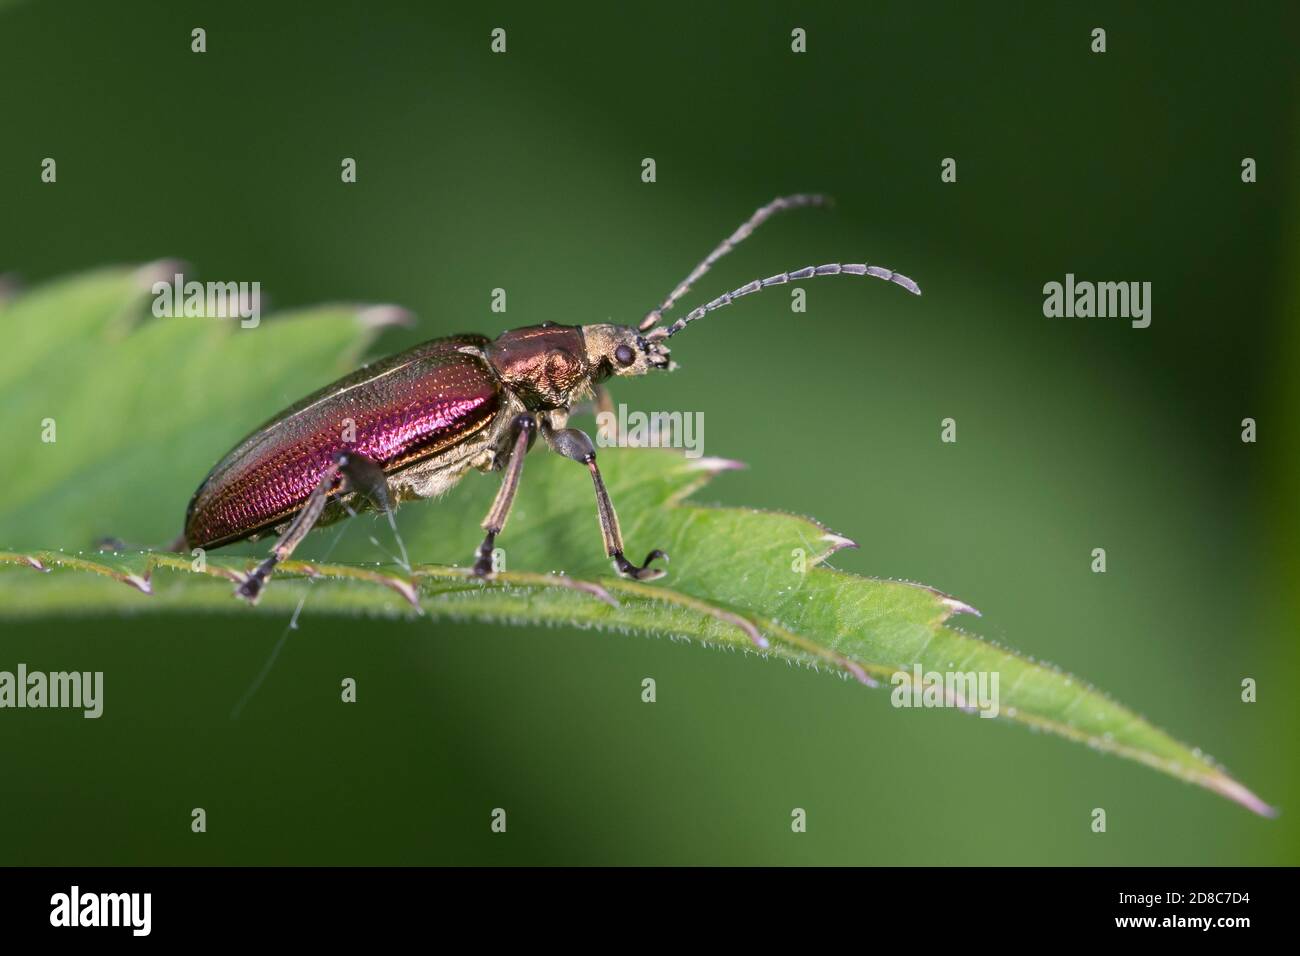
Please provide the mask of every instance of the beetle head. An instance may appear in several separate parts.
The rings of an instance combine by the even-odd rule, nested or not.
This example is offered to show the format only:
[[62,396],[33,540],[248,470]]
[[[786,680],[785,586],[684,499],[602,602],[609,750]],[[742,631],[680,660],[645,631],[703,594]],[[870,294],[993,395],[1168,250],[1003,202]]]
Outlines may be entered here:
[[593,369],[597,369],[601,378],[611,375],[628,376],[643,375],[653,369],[672,370],[677,366],[671,360],[669,350],[660,342],[651,340],[632,327],[608,324],[582,326],[582,331],[586,346],[587,358]]

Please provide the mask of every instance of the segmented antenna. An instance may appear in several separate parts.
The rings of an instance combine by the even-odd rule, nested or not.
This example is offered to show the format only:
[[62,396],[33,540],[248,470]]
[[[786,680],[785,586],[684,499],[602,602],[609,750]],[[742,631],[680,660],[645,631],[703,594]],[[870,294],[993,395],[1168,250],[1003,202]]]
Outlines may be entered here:
[[881,267],[864,264],[848,264],[833,263],[817,266],[809,266],[795,271],[778,274],[761,280],[756,279],[697,308],[668,326],[656,328],[647,335],[652,340],[661,340],[671,337],[688,325],[709,313],[730,304],[735,299],[767,288],[814,277],[841,274],[879,278],[899,285],[913,294],[920,295],[921,291],[917,284],[908,277]]
[[670,310],[673,306],[716,262],[749,236],[764,222],[776,213],[808,206],[820,206],[833,204],[832,198],[819,194],[798,194],[777,198],[756,210],[748,220],[736,229],[733,234],[721,243],[680,282],[660,305],[646,314],[638,327],[643,332],[660,322],[664,313]]

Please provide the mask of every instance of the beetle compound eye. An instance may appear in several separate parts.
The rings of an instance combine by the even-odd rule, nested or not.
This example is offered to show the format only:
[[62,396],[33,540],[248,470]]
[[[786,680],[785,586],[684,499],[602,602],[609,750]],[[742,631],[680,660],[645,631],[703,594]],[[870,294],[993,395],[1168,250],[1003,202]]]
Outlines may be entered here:
[[635,352],[630,346],[623,344],[617,347],[614,354],[617,362],[624,367],[632,365],[635,360]]

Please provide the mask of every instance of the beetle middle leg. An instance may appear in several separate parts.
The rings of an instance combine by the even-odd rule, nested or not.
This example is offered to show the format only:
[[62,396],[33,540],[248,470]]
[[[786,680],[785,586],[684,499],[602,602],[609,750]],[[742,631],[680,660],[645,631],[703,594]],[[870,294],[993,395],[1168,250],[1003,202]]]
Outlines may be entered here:
[[481,525],[485,533],[485,537],[476,553],[476,560],[472,573],[483,578],[489,576],[493,570],[492,556],[496,537],[503,530],[519,485],[525,457],[536,437],[536,422],[530,414],[519,414],[512,423],[511,432],[513,439],[512,448],[501,486],[487,515]]
[[332,494],[341,479],[352,489],[367,497],[375,506],[390,511],[395,501],[381,466],[368,457],[355,452],[342,451],[337,453],[302,508],[277,540],[270,553],[236,588],[236,594],[252,603],[256,602],[277,565],[288,559],[299,544],[320,520]]
[[592,478],[596,497],[598,515],[606,551],[621,575],[637,580],[653,580],[663,576],[666,571],[649,566],[656,559],[667,560],[667,555],[659,549],[651,551],[640,566],[632,564],[624,555],[624,545],[618,519],[596,462],[596,451],[589,436],[576,428],[553,429],[543,424],[543,436],[552,450],[566,457],[586,465]]

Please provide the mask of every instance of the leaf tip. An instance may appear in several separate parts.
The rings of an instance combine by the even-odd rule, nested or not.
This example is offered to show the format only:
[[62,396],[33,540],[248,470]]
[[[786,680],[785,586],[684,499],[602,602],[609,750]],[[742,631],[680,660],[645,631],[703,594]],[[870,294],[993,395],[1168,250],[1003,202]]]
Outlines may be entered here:
[[964,614],[969,614],[978,617],[982,617],[982,612],[967,603],[953,597],[945,595],[941,597],[941,603],[952,610],[953,613]]
[[1265,818],[1274,819],[1280,815],[1280,810],[1266,803],[1244,786],[1226,775],[1220,774],[1202,779],[1207,788]]
[[941,605],[949,610],[944,619],[954,614],[969,614],[981,618],[983,613],[973,606],[942,591],[932,586],[909,581],[900,581],[902,583],[928,591],[936,597]]
[[708,472],[712,474],[733,470],[743,470],[748,467],[746,463],[736,460],[717,457],[703,457],[691,460],[688,466],[691,470],[699,470]]
[[414,314],[405,308],[391,304],[380,304],[363,307],[359,310],[356,317],[359,324],[367,330],[377,330],[395,326],[410,327],[414,325]]
[[845,536],[832,532],[828,531],[821,536],[821,539],[829,544],[828,556],[844,549],[855,549],[859,547],[858,543],[854,540]]
[[845,660],[842,664],[851,675],[863,685],[869,688],[878,688],[881,684],[867,674],[866,670],[855,662]]
[[167,258],[146,263],[136,268],[132,277],[142,290],[151,292],[155,283],[171,280],[179,273],[183,273],[188,268],[188,264],[183,260],[175,258]]
[[127,584],[147,595],[152,593],[152,587],[148,576],[142,576],[132,573],[128,573],[123,576],[122,580]]
[[385,583],[404,598],[419,615],[424,613],[419,601],[418,590],[412,582],[393,576],[385,578]]
[[574,579],[568,579],[573,582],[572,586],[593,596],[604,603],[617,610],[621,607],[619,601],[604,588],[593,582],[581,582]]

